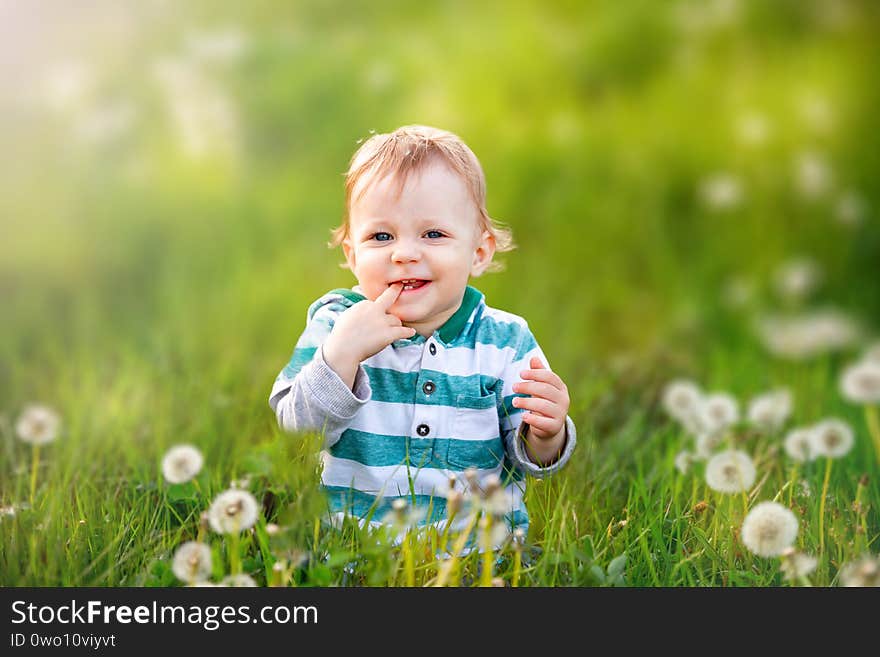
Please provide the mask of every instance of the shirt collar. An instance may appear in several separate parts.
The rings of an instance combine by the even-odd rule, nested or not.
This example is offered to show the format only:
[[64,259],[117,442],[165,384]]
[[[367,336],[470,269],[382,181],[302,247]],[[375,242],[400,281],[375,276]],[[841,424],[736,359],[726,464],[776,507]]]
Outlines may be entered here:
[[[481,292],[468,284],[465,291],[461,305],[456,311],[442,326],[435,330],[435,333],[443,343],[448,345],[461,333],[471,315],[484,296]],[[366,300],[366,296],[362,294],[359,285],[351,289],[337,289],[332,292],[338,293],[355,303]],[[411,341],[421,341],[422,337],[418,332]],[[409,342],[407,339],[401,342]]]

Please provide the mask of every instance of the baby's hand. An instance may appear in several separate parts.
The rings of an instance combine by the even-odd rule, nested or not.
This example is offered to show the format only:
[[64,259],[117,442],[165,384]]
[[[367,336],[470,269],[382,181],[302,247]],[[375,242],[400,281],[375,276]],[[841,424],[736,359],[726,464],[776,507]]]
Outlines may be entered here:
[[513,384],[513,392],[532,395],[528,398],[516,397],[511,401],[515,407],[527,409],[522,418],[522,422],[529,424],[529,433],[540,439],[548,439],[557,436],[564,428],[570,402],[567,389],[561,378],[546,367],[537,356],[530,359],[530,369],[521,372],[520,377],[532,381]]
[[401,319],[387,312],[403,290],[403,283],[394,283],[373,301],[365,300],[356,304],[341,314],[335,324],[323,347],[325,359],[329,362],[359,363],[377,353],[396,340],[410,338],[416,333],[415,329],[402,326]]

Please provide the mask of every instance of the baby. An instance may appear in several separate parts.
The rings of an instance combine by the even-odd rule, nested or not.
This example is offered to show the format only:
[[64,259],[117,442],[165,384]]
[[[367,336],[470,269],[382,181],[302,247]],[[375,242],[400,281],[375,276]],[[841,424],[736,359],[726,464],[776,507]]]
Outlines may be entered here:
[[306,328],[298,340],[291,359],[275,381],[268,401],[285,431],[321,431],[325,435],[322,479],[335,520],[349,514],[377,524],[400,498],[424,512],[424,522],[443,527],[448,519],[446,497],[452,480],[459,479],[462,491],[502,480],[505,523],[510,530],[529,526],[523,497],[525,473],[544,478],[560,469],[569,459],[577,441],[566,386],[550,368],[524,318],[487,306],[484,295],[467,282],[494,267],[493,254],[512,248],[510,234],[490,219],[485,206],[485,177],[476,156],[455,134],[417,124],[370,137],[354,154],[346,178],[346,219],[335,231],[331,247],[341,244],[348,265],[359,283],[351,289],[335,289],[323,295],[308,308]]

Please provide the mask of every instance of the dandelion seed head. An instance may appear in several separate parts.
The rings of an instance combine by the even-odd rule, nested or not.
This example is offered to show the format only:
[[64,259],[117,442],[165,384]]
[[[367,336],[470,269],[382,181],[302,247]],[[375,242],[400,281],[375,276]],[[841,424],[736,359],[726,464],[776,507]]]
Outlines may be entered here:
[[880,558],[867,554],[856,561],[848,563],[841,569],[840,580],[842,586],[849,587],[876,587],[880,586]]
[[201,542],[189,541],[179,546],[173,559],[172,570],[176,577],[182,581],[190,584],[206,580],[210,577],[212,568],[211,553],[210,547]]
[[756,475],[755,467],[751,459],[746,453],[736,450],[728,450],[715,455],[708,461],[705,474],[707,483],[712,489],[724,493],[736,493],[747,490],[754,482]]
[[867,211],[866,203],[863,197],[852,191],[843,194],[838,200],[835,206],[834,212],[834,216],[836,220],[840,225],[848,227],[855,227],[860,225],[864,222]]
[[740,205],[744,196],[742,184],[739,178],[729,173],[717,173],[709,176],[702,181],[699,186],[699,194],[703,202],[709,209],[718,211],[732,209]]
[[848,401],[860,404],[873,404],[880,403],[880,361],[865,360],[845,368],[841,377],[840,386],[842,394]]
[[60,417],[52,408],[39,404],[32,404],[25,407],[18,419],[15,426],[16,434],[21,441],[35,445],[41,445],[49,443],[55,440],[58,434],[60,426]]
[[782,556],[781,569],[786,580],[795,580],[801,577],[806,577],[814,571],[817,565],[817,560],[815,557],[798,552],[790,546],[783,551]]
[[721,432],[738,421],[739,417],[738,403],[734,397],[726,393],[713,393],[703,398],[699,414],[702,425],[708,432],[713,433]]
[[741,116],[738,121],[737,126],[737,135],[740,141],[745,144],[751,146],[757,146],[766,142],[770,131],[768,119],[763,115],[756,112],[751,112]]
[[234,587],[257,587],[256,581],[248,575],[241,573],[243,574],[230,575],[226,576],[220,583],[221,586]]
[[180,445],[170,448],[162,460],[162,474],[169,483],[176,484],[187,482],[199,473],[203,465],[203,457],[200,451],[192,445]]
[[781,298],[792,301],[801,301],[808,297],[818,286],[822,278],[822,271],[819,265],[813,259],[801,257],[784,262],[775,273],[774,280],[777,292]]
[[682,450],[675,456],[675,467],[682,475],[687,474],[690,467],[695,461],[694,456],[689,450]]
[[858,324],[852,317],[833,309],[825,309],[788,316],[766,315],[758,319],[754,326],[759,338],[767,350],[779,357],[798,360],[814,357],[820,354],[849,347],[859,339],[861,330]]
[[804,197],[811,200],[823,196],[832,186],[832,170],[823,154],[815,152],[804,152],[797,156],[794,166],[795,170],[794,174],[797,188]]
[[253,526],[257,519],[258,511],[258,503],[252,494],[244,490],[230,489],[216,496],[208,512],[211,528],[218,533],[235,533],[246,530]]
[[813,452],[813,442],[811,436],[812,429],[799,428],[789,431],[784,440],[784,448],[789,457],[798,462],[804,462],[813,460],[815,456]]
[[834,417],[823,421],[814,426],[811,432],[813,452],[817,455],[832,458],[838,458],[848,454],[854,443],[854,434],[850,426],[845,422]]
[[696,442],[696,457],[702,459],[706,459],[710,458],[716,449],[722,444],[724,437],[722,433],[703,432],[697,435]]
[[694,417],[699,411],[702,394],[699,387],[691,381],[685,380],[675,380],[666,385],[663,392],[662,404],[667,413],[673,418],[680,421]]
[[751,552],[759,556],[767,557],[780,556],[783,551],[794,543],[798,532],[798,522],[793,512],[782,505],[775,502],[766,501],[758,504],[747,514],[742,526],[740,535],[743,543]]
[[500,478],[497,474],[492,473],[485,478],[483,482],[483,493],[486,498],[490,497],[503,487]]
[[478,478],[477,469],[473,467],[469,467],[464,471],[464,475],[470,491],[476,490],[478,483]]
[[778,389],[754,398],[750,402],[747,415],[750,422],[763,429],[774,431],[780,429],[789,417],[792,407],[792,400],[791,393],[785,389]]
[[458,513],[463,508],[464,500],[463,494],[457,490],[450,490],[447,494],[446,498],[447,502],[447,513],[449,514]]

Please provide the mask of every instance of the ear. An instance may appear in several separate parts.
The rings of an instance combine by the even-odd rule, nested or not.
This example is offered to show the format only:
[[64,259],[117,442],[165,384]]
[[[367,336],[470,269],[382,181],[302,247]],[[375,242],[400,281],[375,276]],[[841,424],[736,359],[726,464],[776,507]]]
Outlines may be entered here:
[[483,231],[475,247],[472,263],[471,276],[478,277],[483,273],[492,261],[496,247],[496,242],[494,236],[488,231]]
[[344,238],[341,244],[343,251],[345,257],[349,268],[354,272],[355,266],[355,253],[354,249],[352,245],[351,236]]

